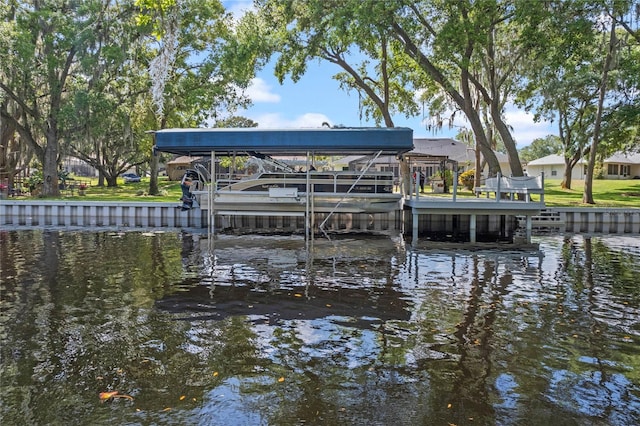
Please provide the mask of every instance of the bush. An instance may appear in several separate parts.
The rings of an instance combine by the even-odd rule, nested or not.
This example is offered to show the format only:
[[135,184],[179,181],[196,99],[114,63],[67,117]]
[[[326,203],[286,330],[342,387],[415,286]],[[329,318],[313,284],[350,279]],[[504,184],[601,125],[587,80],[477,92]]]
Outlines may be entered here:
[[465,172],[464,172],[458,176],[458,184],[463,186],[467,189],[469,190],[473,190],[474,185],[475,181],[475,169],[472,169]]
[[597,163],[594,167],[594,179],[604,179],[604,167],[602,163]]
[[27,182],[30,191],[33,192],[37,187],[42,185],[44,181],[43,176],[43,174],[41,170],[35,169],[37,170],[32,171],[31,175],[28,177]]

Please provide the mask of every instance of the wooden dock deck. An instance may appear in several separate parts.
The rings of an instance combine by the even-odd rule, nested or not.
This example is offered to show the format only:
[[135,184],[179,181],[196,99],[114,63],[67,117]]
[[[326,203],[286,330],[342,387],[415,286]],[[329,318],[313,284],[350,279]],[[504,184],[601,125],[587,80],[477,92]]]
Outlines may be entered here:
[[412,242],[418,242],[420,217],[432,215],[460,215],[469,216],[469,238],[471,243],[477,242],[476,227],[478,216],[504,216],[525,217],[526,242],[531,243],[532,223],[532,217],[540,214],[545,208],[545,203],[541,201],[534,201],[529,198],[522,200],[495,198],[461,198],[452,194],[449,198],[440,196],[421,195],[408,197],[404,201],[404,209],[410,211],[412,216]]

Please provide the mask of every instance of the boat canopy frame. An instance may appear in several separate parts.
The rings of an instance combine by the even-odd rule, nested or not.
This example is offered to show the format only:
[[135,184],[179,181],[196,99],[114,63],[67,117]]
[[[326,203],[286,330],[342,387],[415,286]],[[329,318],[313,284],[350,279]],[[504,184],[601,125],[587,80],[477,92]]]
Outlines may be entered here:
[[269,155],[305,155],[309,153],[313,155],[348,155],[353,154],[372,155],[377,153],[398,155],[413,150],[413,130],[408,128],[350,127],[324,128],[285,129],[231,128],[164,129],[153,132],[154,138],[154,151],[168,152],[174,154],[195,156],[215,154],[219,156],[230,155],[249,155],[253,152]]
[[[309,159],[316,155],[371,155],[374,159],[383,154],[396,156],[401,159],[402,154],[413,150],[413,130],[408,128],[358,128],[345,127],[324,128],[290,129],[226,128],[200,129],[162,129],[154,132],[154,153],[158,151],[191,156],[211,156],[211,169],[209,173],[213,179],[216,156],[251,155],[258,153],[265,155],[290,155],[305,154],[307,163],[306,174],[305,241],[309,241],[310,231],[314,226],[313,220],[314,214],[313,197],[311,193]],[[209,186],[208,207],[211,217],[208,224],[208,233],[211,241],[214,234],[215,213],[214,196],[214,181]],[[336,206],[336,207],[319,226],[320,230],[329,238],[324,229],[327,219],[335,212],[342,200]],[[367,172],[373,161],[369,161],[358,179]]]

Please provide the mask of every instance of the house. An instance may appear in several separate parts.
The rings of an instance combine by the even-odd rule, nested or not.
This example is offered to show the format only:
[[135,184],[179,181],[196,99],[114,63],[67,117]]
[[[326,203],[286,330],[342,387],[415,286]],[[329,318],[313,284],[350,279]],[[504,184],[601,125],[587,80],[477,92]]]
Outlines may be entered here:
[[200,157],[180,156],[166,163],[166,172],[169,180],[173,181],[177,181],[181,180],[184,174],[187,169],[191,168],[194,161],[202,159]]
[[603,174],[605,179],[627,179],[636,178],[640,179],[640,152],[638,153],[629,154],[621,153],[617,153],[603,161]]
[[[640,178],[640,153],[631,154],[617,153],[603,160],[602,175],[604,179],[623,179]],[[559,155],[550,155],[529,162],[526,166],[526,171],[528,175],[540,175],[543,171],[546,179],[564,179],[565,161],[563,156]],[[585,180],[587,169],[587,163],[585,159],[580,159],[572,171],[571,180]]]
[[[446,157],[448,161],[457,163],[459,172],[475,169],[475,148],[469,146],[461,142],[448,138],[419,138],[414,140],[414,149],[406,155],[410,158],[417,158],[424,156],[436,158],[441,157]],[[511,171],[507,155],[505,153],[495,152],[497,158],[503,175],[510,175]],[[425,174],[429,176],[433,175],[435,171],[428,167]],[[488,166],[484,166],[483,173],[485,177],[488,173]]]
[[[465,144],[450,138],[417,138],[413,140],[414,150],[404,154],[404,158],[409,161],[412,172],[421,171],[428,177],[436,175],[442,164],[457,164],[460,173],[475,168],[475,149]],[[381,156],[374,162],[374,170],[379,171],[393,171],[395,176],[399,177],[399,160],[393,156]],[[361,169],[368,160],[366,157],[349,156],[334,162],[338,164],[348,165],[348,169],[355,170]],[[507,155],[503,153],[495,152],[503,174],[510,175],[511,171]],[[483,171],[485,176],[489,173],[486,165]],[[446,167],[451,169],[451,165]]]
[[[444,165],[450,171],[456,164],[460,173],[475,168],[475,149],[465,144],[450,138],[413,138],[414,149],[402,155],[409,162],[412,172],[420,171],[428,178],[436,176]],[[351,155],[343,157],[314,157],[311,161],[318,170],[363,170],[366,165],[374,157],[368,156]],[[396,178],[400,178],[400,163],[398,157],[391,155],[381,155],[375,159],[369,169],[370,171],[385,172],[393,172]],[[273,158],[296,169],[304,169],[308,163],[306,157],[286,156],[277,156]],[[496,152],[496,156],[499,162],[503,174],[510,175],[511,171],[507,154]],[[483,172],[484,176],[488,176],[488,166],[485,165]]]
[[82,160],[74,157],[66,156],[63,159],[63,170],[64,170],[77,176],[88,177],[97,177],[99,174],[98,170],[89,164]]
[[[526,174],[533,176],[537,176],[544,172],[545,179],[564,179],[565,161],[562,155],[553,154],[528,162],[525,168]],[[582,159],[580,159],[572,171],[572,180],[584,180],[586,173],[586,162]]]

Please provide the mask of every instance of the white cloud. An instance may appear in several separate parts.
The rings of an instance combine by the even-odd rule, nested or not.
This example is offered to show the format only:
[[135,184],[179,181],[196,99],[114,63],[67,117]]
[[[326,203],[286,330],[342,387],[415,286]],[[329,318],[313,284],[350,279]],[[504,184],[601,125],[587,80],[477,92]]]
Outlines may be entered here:
[[558,134],[554,124],[544,121],[538,122],[534,122],[533,115],[522,110],[510,109],[505,114],[506,121],[513,129],[512,133],[519,147],[522,147],[531,144],[532,141],[537,138],[543,138],[550,134]]
[[249,97],[254,103],[278,103],[281,101],[281,97],[279,94],[271,92],[271,86],[266,83],[262,78],[254,78],[249,86],[245,91],[245,95]]
[[[505,121],[512,129],[512,134],[516,142],[518,149],[530,144],[534,139],[543,138],[550,134],[558,135],[557,125],[545,121],[534,123],[533,115],[512,105],[508,105],[505,114]],[[472,129],[464,114],[458,113],[451,128],[446,123],[442,129],[438,129],[432,132],[427,132],[424,127],[429,123],[428,119],[422,119],[419,125],[414,131],[414,137],[455,137],[460,128]]]
[[317,128],[322,127],[323,122],[331,123],[330,119],[325,115],[320,113],[306,113],[291,119],[284,118],[281,113],[267,113],[250,118],[259,124],[258,128]]

